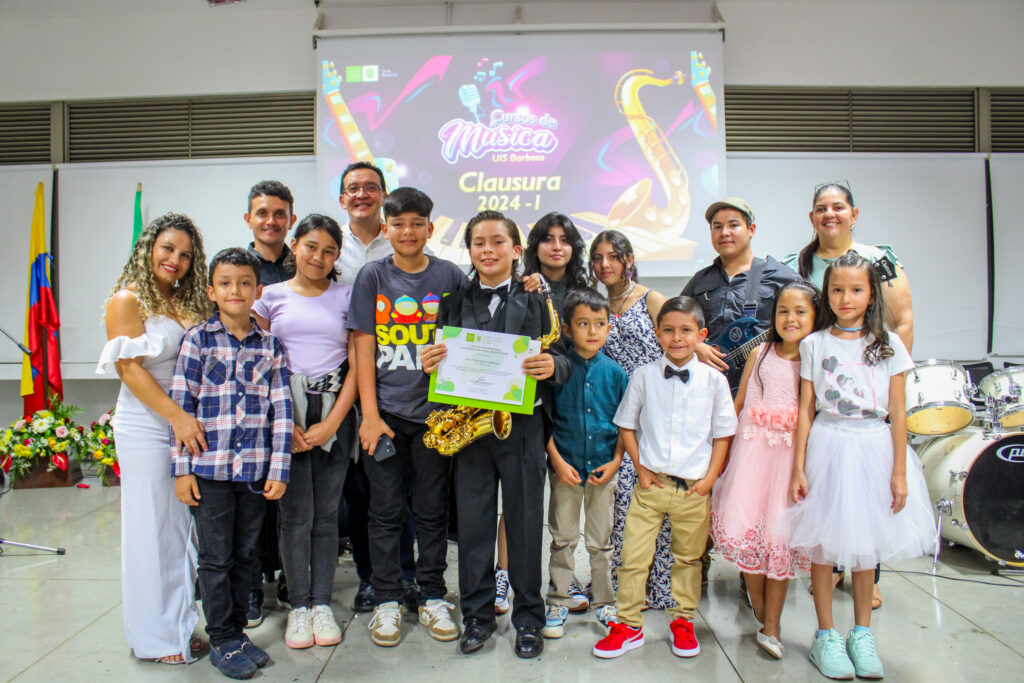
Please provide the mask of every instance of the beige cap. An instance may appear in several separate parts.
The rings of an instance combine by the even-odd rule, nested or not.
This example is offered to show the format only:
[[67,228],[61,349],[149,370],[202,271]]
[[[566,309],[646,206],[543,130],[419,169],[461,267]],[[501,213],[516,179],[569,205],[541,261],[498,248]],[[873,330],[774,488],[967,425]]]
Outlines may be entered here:
[[735,209],[750,216],[751,223],[755,222],[754,212],[750,206],[744,199],[736,197],[725,197],[720,200],[715,202],[709,206],[705,213],[706,220],[710,224],[715,213],[721,209],[726,208],[730,208]]

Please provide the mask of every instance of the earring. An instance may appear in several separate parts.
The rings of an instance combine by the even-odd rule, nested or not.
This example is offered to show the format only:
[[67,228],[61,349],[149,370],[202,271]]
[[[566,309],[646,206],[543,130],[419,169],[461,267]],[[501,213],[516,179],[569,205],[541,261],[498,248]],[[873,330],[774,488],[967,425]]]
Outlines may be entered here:
[[175,281],[174,286],[175,288],[179,288],[180,286],[180,279]]

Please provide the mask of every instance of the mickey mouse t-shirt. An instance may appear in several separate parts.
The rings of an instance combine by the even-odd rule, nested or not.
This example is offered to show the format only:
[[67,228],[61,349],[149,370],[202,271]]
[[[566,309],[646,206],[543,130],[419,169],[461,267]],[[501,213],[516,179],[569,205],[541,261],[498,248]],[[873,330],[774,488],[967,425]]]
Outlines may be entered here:
[[349,329],[374,335],[376,339],[376,389],[379,409],[410,421],[423,422],[429,413],[428,396],[429,377],[422,370],[420,351],[424,346],[433,344],[438,310],[443,297],[466,286],[467,278],[457,265],[430,255],[428,267],[418,273],[408,273],[394,265],[391,255],[364,265],[358,274],[353,287],[347,324]]
[[826,329],[809,335],[800,342],[801,378],[812,381],[814,386],[817,411],[836,416],[855,419],[884,419],[888,414],[890,377],[912,369],[914,364],[899,337],[889,330],[889,344],[895,355],[869,366],[864,357],[864,351],[874,338],[871,334],[855,339],[840,339]]

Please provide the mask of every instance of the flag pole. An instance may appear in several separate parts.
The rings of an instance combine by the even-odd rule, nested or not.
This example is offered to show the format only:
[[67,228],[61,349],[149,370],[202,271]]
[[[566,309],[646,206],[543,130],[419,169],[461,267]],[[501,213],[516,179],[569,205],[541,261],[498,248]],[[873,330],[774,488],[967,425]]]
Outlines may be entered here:
[[42,379],[43,405],[45,409],[50,409],[49,396],[48,363],[48,331],[40,320],[37,324],[40,334],[39,338],[43,349],[42,358]]

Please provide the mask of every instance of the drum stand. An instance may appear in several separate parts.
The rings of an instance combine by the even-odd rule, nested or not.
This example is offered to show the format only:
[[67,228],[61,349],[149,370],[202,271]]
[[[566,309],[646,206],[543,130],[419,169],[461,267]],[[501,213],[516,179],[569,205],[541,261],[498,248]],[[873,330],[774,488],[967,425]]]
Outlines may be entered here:
[[973,384],[968,385],[969,396],[984,401],[984,411],[982,417],[982,436],[986,439],[998,438],[1008,432],[1003,428],[1000,417],[1000,411],[1003,406],[1018,403],[1022,393],[1022,387],[1011,381],[1008,390],[1009,396],[993,397],[982,392],[978,386]]
[[[0,556],[4,555],[4,547],[8,545],[47,552],[51,552],[60,555],[66,555],[66,548],[56,548],[29,544],[12,541],[4,538],[0,538]],[[10,490],[12,483],[5,472],[0,468],[0,498]]]

